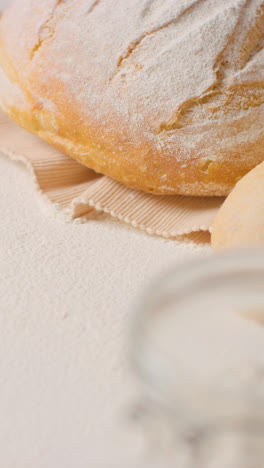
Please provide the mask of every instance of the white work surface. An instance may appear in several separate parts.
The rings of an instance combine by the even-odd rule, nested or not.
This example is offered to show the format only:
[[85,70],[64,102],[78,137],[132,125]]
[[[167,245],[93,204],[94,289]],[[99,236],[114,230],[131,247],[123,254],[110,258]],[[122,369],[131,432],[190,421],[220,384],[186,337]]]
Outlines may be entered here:
[[[7,468],[142,468],[165,467],[163,462],[153,464],[146,453],[144,438],[126,418],[133,401],[133,385],[127,361],[129,326],[129,315],[138,295],[154,275],[173,263],[177,264],[188,258],[206,254],[209,248],[195,250],[174,242],[152,237],[109,220],[93,220],[83,225],[68,224],[47,217],[40,197],[35,191],[29,174],[23,166],[12,162],[0,153],[0,313],[0,468]],[[8,2],[0,1],[1,8]]]
[[0,207],[1,215],[0,238],[0,417],[0,468],[67,468],[154,467],[148,461],[143,438],[127,420],[127,415],[134,400],[130,392],[133,383],[127,361],[127,352],[129,329],[129,316],[138,295],[154,275],[170,265],[209,252],[207,248],[195,251],[175,242],[152,237],[115,222],[104,220],[91,220],[87,224],[75,225],[47,217],[40,197],[35,191],[30,175],[23,166],[10,161],[7,157],[0,155]]

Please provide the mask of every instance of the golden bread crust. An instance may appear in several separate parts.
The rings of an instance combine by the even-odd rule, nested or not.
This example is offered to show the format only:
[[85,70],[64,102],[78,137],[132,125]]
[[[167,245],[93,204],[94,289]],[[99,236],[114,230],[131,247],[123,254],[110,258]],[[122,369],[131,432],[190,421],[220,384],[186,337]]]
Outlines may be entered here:
[[130,187],[160,194],[207,195],[227,195],[240,178],[264,159],[264,0],[184,0],[180,3],[172,0],[58,0],[15,0],[0,21],[0,102],[5,111],[18,123],[89,167],[113,178]]
[[236,186],[229,196],[225,201],[216,217],[213,227],[212,234],[212,247],[216,250],[256,247],[264,247],[264,212],[263,208],[264,192],[264,163],[261,163],[243,178]]

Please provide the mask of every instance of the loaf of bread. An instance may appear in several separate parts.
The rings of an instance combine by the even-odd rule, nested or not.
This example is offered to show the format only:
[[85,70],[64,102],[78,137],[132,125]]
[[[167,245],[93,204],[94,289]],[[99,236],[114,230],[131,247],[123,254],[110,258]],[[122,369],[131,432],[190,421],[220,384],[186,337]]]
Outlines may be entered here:
[[250,247],[264,247],[264,163],[262,163],[245,176],[236,186],[224,203],[219,212],[214,223],[212,233],[212,247],[217,250],[224,249]]
[[107,175],[131,187],[159,194],[210,195],[227,195],[241,177],[264,160],[264,0],[14,0],[0,20],[0,103],[9,116],[26,129],[39,136],[94,170]]

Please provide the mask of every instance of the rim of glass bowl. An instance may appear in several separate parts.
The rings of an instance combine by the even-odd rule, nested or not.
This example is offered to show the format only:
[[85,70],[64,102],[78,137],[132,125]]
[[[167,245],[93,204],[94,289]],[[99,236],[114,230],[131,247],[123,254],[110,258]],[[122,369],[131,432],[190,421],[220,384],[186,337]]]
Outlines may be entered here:
[[166,369],[163,374],[160,365],[152,359],[151,352],[145,339],[145,332],[151,324],[153,312],[162,306],[162,300],[172,297],[176,305],[182,298],[193,295],[195,297],[196,288],[205,290],[210,287],[210,284],[217,285],[225,285],[230,280],[246,281],[250,285],[255,284],[256,279],[263,283],[263,299],[264,297],[264,249],[256,248],[222,252],[201,259],[189,260],[183,265],[178,265],[169,269],[162,275],[156,277],[145,290],[139,302],[133,317],[132,327],[131,348],[131,362],[136,372],[140,377],[142,382],[156,401],[164,403],[162,399],[162,378],[167,384],[169,376],[166,373]]

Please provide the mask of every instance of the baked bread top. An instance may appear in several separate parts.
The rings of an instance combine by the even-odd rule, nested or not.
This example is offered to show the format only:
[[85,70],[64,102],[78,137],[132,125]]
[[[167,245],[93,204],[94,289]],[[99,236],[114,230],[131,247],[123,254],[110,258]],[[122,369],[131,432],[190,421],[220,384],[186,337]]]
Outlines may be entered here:
[[0,102],[8,114],[22,126],[50,142],[88,166],[129,186],[156,193],[198,195],[226,195],[240,178],[264,159],[264,0],[41,0],[15,0],[2,17],[0,24]]

